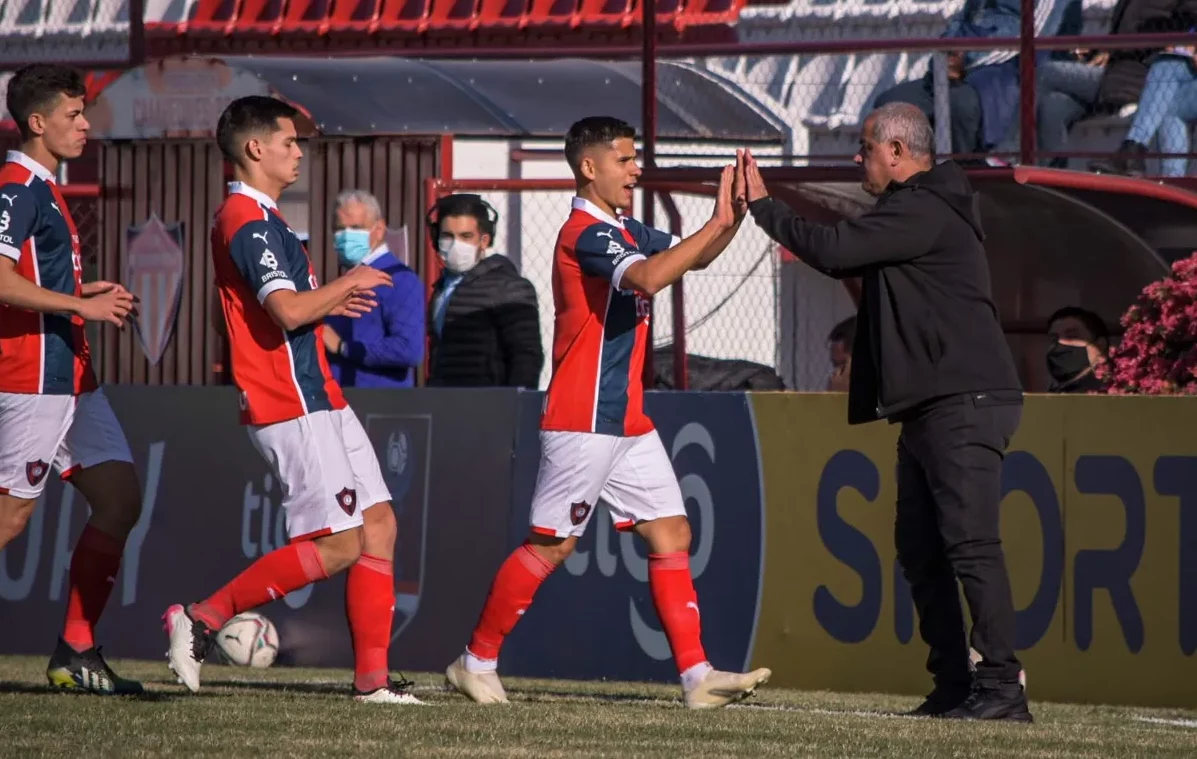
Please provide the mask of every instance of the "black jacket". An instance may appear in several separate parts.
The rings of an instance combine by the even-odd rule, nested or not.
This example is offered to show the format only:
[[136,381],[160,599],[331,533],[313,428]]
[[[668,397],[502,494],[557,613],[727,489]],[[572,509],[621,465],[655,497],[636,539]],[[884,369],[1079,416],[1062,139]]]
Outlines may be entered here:
[[536,389],[544,362],[536,292],[528,280],[520,276],[515,266],[506,256],[495,254],[483,259],[467,273],[449,296],[442,334],[438,339],[435,327],[435,307],[445,284],[444,275],[434,284],[427,321],[431,344],[429,386],[513,386]]
[[849,423],[854,424],[895,417],[929,399],[977,391],[1011,391],[1010,400],[1021,400],[1021,384],[991,296],[990,276],[979,216],[979,201],[961,168],[949,160],[902,183],[892,183],[873,209],[857,218],[826,227],[800,218],[784,203],[767,197],[749,205],[755,221],[767,234],[812,267],[834,278],[862,277],[862,291],[850,378]]

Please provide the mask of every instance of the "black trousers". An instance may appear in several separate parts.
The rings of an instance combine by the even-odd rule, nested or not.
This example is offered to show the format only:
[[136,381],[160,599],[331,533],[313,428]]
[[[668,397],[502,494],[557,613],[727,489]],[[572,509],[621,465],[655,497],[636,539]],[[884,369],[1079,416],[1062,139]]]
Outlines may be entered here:
[[983,658],[976,668],[976,683],[992,688],[1017,683],[1021,665],[1014,652],[1015,624],[1012,594],[999,533],[1002,459],[1021,418],[1022,404],[1019,396],[997,392],[960,395],[934,400],[902,416],[898,448],[898,489],[895,534],[897,552],[918,613],[921,638],[931,647],[927,665],[938,686],[967,686],[974,680],[969,668],[969,648],[957,582],[962,586],[972,621],[971,645]]

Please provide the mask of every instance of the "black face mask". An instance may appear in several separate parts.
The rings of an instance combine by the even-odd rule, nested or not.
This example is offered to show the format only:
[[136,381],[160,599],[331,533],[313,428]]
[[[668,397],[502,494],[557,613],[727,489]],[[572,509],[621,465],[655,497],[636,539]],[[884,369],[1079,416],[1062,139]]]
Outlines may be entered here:
[[1063,385],[1068,383],[1082,373],[1090,368],[1090,363],[1086,346],[1065,345],[1057,342],[1047,352],[1047,367],[1050,374],[1056,383]]

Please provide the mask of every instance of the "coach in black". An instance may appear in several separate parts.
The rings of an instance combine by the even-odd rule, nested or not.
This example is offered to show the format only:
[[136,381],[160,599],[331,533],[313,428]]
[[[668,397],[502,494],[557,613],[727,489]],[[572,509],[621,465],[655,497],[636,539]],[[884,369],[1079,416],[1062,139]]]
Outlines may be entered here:
[[[864,171],[863,189],[877,197],[876,207],[859,217],[829,227],[808,222],[767,192],[754,158],[745,150],[736,161],[745,173],[746,199],[754,220],[767,234],[812,267],[834,278],[861,277],[863,281],[849,387],[849,424],[883,419],[902,424],[898,448],[898,487],[895,537],[898,556],[912,590],[936,686],[916,714],[971,719],[1031,721],[1014,649],[1015,627],[1012,595],[999,534],[1002,459],[1021,418],[1022,391],[993,300],[977,199],[962,169],[955,162],[934,163],[932,130],[924,113],[910,104],[892,103],[875,110],[864,122],[857,161]],[[971,644],[982,656],[973,677],[956,579],[960,579],[972,618]]]

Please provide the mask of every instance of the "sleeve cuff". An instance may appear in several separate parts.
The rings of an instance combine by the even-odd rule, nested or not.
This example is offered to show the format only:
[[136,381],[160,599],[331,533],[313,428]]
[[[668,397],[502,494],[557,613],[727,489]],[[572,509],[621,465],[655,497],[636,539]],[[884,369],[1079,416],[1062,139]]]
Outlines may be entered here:
[[267,296],[273,292],[280,290],[285,290],[296,291],[295,285],[291,280],[279,278],[271,281],[258,290],[257,297],[260,303],[263,303]]
[[671,235],[669,248],[675,247],[680,244],[682,238],[675,235]]
[[0,243],[0,254],[10,258],[15,261],[19,261],[21,257],[21,251],[20,249],[10,245]]
[[644,255],[639,254],[630,256],[619,263],[615,268],[611,277],[611,284],[613,289],[618,290],[622,290],[621,285],[622,279],[627,270],[632,264],[647,259]]

